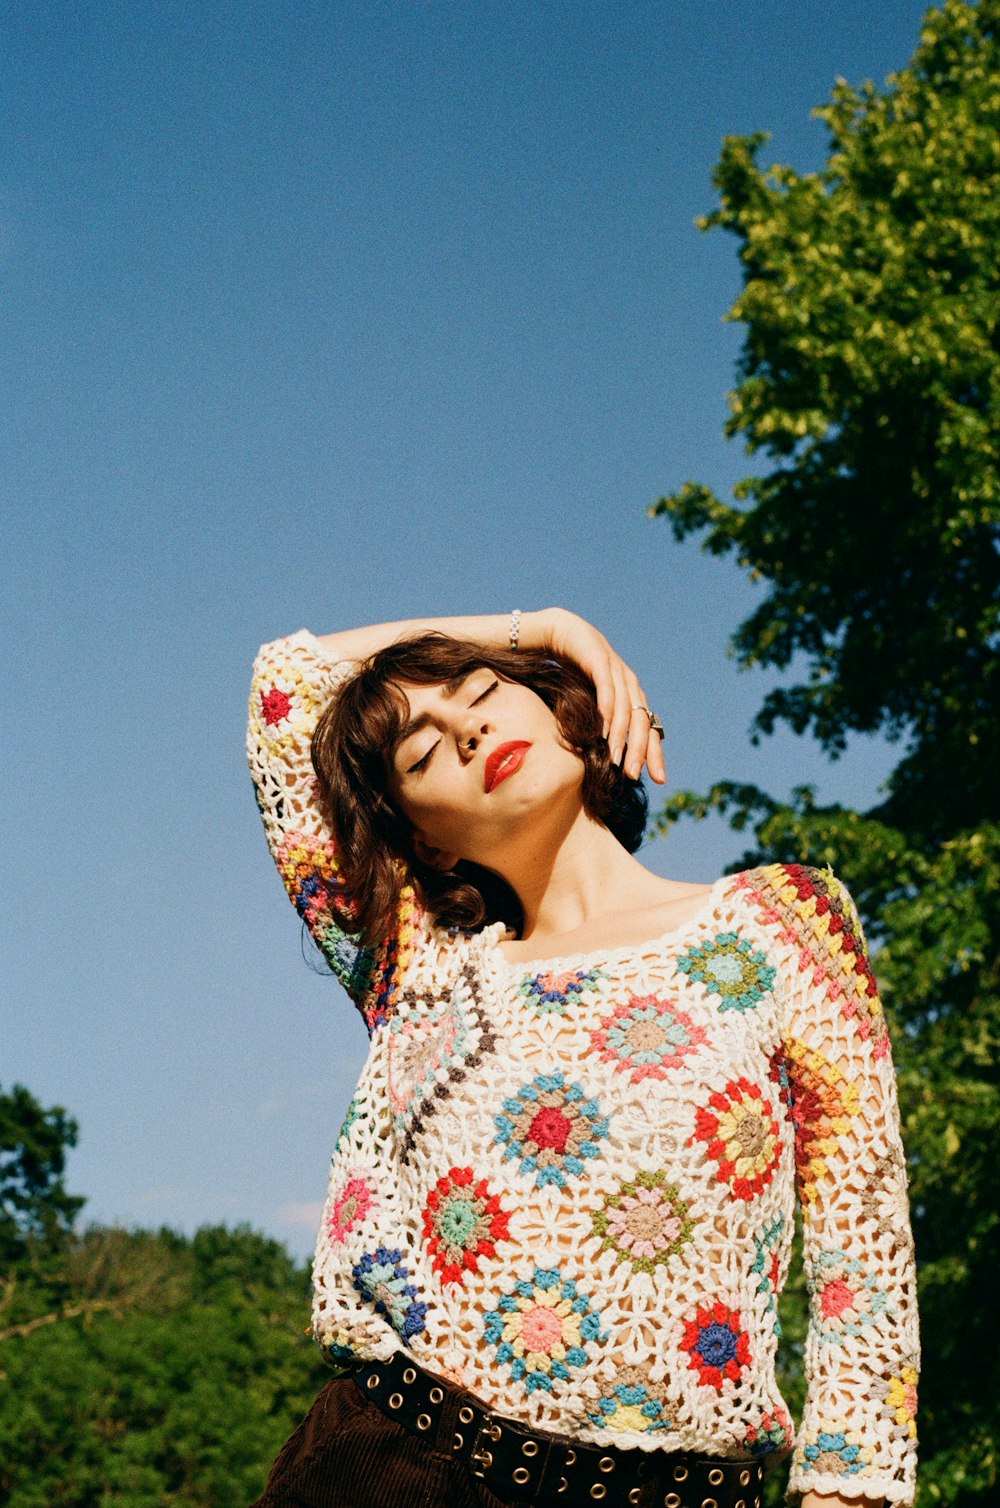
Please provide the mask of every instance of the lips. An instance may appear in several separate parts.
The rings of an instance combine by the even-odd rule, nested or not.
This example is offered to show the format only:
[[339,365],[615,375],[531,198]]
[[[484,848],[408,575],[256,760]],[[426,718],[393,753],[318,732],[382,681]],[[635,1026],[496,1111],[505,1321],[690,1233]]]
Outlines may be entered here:
[[519,768],[527,752],[532,746],[530,742],[522,741],[513,741],[501,745],[492,751],[486,762],[484,781],[486,791],[490,792],[500,783]]

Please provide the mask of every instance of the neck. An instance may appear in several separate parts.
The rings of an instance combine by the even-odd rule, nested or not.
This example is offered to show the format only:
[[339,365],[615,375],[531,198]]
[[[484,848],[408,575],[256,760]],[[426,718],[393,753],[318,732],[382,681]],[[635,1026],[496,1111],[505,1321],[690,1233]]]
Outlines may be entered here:
[[521,850],[506,863],[495,866],[515,889],[525,914],[521,939],[554,937],[575,932],[611,912],[635,903],[648,882],[661,885],[619,842],[609,830],[578,808],[558,832],[533,833],[528,852]]

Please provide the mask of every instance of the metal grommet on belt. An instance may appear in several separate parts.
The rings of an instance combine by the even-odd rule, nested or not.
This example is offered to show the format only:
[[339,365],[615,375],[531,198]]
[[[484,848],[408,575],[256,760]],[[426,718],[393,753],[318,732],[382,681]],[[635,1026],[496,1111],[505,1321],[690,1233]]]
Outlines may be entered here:
[[368,1378],[366,1386],[370,1390],[376,1389],[379,1385],[381,1379],[377,1374],[373,1374]]
[[664,1499],[664,1508],[681,1508],[681,1499],[679,1495],[675,1493],[669,1493]]
[[642,1491],[642,1487],[638,1487],[631,1489],[628,1500],[630,1504],[638,1505],[641,1497]]
[[465,1406],[459,1410],[459,1420],[463,1423],[468,1424],[472,1422],[474,1416],[472,1408]]
[[408,1366],[402,1374],[404,1383],[411,1386],[416,1380],[417,1374],[414,1368]]
[[524,1442],[522,1446],[522,1453],[525,1457],[530,1458],[537,1456],[539,1448],[537,1441],[530,1440]]
[[574,1465],[578,1459],[575,1450],[570,1449],[566,1453],[565,1461],[567,1465]]
[[441,1403],[444,1397],[443,1390],[439,1387],[435,1387],[430,1390],[429,1396],[430,1402],[436,1405]]
[[512,1474],[513,1481],[519,1485],[522,1485],[530,1481],[530,1473],[525,1467],[517,1467]]
[[718,1508],[718,1504],[716,1499],[710,1497],[702,1500],[701,1508]]
[[747,1470],[741,1471],[739,1480],[741,1485],[745,1486],[749,1485],[751,1478],[751,1473],[748,1469]]
[[416,1423],[418,1430],[425,1431],[430,1428],[432,1423],[431,1416],[425,1413],[418,1414]]
[[565,1477],[561,1477],[557,1489],[557,1493],[561,1495],[569,1490],[569,1485],[568,1481]]
[[595,1500],[602,1500],[607,1495],[607,1489],[605,1485],[601,1483],[597,1483],[592,1486],[590,1490],[590,1497]]
[[403,1400],[402,1394],[398,1393],[393,1393],[389,1398],[388,1403],[390,1408],[397,1409],[402,1406]]
[[724,1474],[722,1470],[714,1467],[709,1473],[708,1479],[710,1484],[716,1486],[721,1484],[724,1479]]
[[673,1479],[678,1482],[684,1482],[688,1477],[689,1473],[686,1467],[678,1465],[673,1469]]
[[614,1471],[615,1467],[615,1463],[613,1459],[609,1457],[602,1457],[599,1463],[599,1470],[603,1473],[609,1473]]

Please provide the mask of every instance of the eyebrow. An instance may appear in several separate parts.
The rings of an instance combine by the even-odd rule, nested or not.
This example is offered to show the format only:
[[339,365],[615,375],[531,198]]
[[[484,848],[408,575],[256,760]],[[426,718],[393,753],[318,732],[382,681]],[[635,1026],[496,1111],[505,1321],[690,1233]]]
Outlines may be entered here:
[[[406,740],[432,722],[431,714],[425,711],[414,718],[410,718],[400,729],[394,739],[391,752],[394,756]],[[474,669],[459,673],[440,685],[442,693],[447,699],[455,696],[469,676],[475,673]]]

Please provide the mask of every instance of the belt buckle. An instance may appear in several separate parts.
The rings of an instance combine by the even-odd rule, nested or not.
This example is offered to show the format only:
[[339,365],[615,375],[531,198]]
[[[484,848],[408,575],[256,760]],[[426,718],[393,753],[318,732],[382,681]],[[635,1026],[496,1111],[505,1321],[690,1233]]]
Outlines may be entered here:
[[471,1475],[480,1480],[485,1480],[485,1473],[493,1464],[493,1454],[487,1447],[486,1442],[496,1443],[500,1440],[503,1431],[490,1412],[486,1412],[476,1434],[471,1454],[469,1470]]

